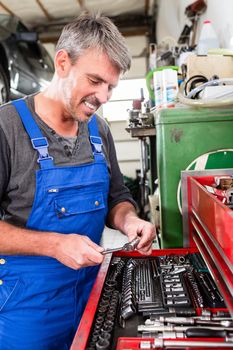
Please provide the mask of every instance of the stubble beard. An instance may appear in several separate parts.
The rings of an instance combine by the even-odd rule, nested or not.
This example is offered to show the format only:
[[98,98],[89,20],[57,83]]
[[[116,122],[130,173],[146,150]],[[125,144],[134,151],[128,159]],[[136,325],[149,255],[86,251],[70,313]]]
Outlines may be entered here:
[[84,100],[96,106],[96,109],[92,111],[94,112],[87,113],[81,112],[79,116],[77,113],[78,107],[77,103],[76,99],[72,94],[73,88],[75,84],[74,85],[75,82],[72,77],[70,77],[63,89],[63,99],[67,117],[73,118],[72,119],[77,122],[87,122],[89,121],[91,117],[101,105],[101,103],[93,96],[87,96],[80,101],[78,103],[82,109],[82,103],[84,103]]
[[68,82],[68,84],[64,87],[63,92],[63,100],[65,108],[65,117],[68,118],[72,119],[76,122],[87,122],[89,119],[88,115],[85,119],[77,114],[77,109],[76,100],[72,95],[72,80]]
[[76,100],[73,98],[71,98],[68,107],[70,115],[75,121],[87,123],[95,112],[94,110],[92,113],[85,113],[85,115],[83,111],[80,115],[79,115],[77,111],[78,107],[77,109]]

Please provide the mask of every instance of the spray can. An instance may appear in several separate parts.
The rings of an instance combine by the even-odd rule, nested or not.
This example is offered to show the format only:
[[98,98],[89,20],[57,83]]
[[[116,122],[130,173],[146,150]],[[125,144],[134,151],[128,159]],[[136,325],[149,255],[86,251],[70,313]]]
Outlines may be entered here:
[[174,107],[176,98],[178,93],[178,84],[177,71],[173,69],[165,69],[162,71],[163,93],[163,106],[166,107]]
[[163,84],[162,75],[162,71],[155,71],[153,74],[153,82],[154,88],[155,104],[156,108],[160,108],[162,106],[163,102]]

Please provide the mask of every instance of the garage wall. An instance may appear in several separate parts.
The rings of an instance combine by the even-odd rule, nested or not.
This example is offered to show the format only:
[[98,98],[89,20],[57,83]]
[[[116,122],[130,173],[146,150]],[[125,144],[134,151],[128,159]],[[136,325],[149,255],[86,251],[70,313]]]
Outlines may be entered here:
[[134,36],[128,37],[126,38],[126,42],[132,56],[132,63],[130,71],[125,74],[124,78],[140,78],[145,77],[147,70],[147,63],[145,55],[148,48],[148,45],[146,36],[139,35],[141,36]]
[[118,160],[119,164],[122,174],[132,178],[136,178],[136,169],[140,169],[140,147],[139,142],[137,138],[131,138],[130,134],[124,129],[128,126],[125,121],[108,122],[114,139],[116,150]]
[[[158,9],[157,32],[157,42],[160,43],[167,37],[173,38],[177,40],[187,20],[186,16],[184,15],[185,9],[187,6],[194,2],[194,0],[158,0]],[[226,48],[233,49],[233,23],[232,19],[233,11],[233,0],[207,0],[207,9],[205,13],[201,15],[200,20],[198,26],[197,35],[197,39],[198,39],[200,31],[203,21],[207,19],[211,20],[214,28],[218,36],[220,43],[220,47]]]
[[[119,165],[122,173],[129,177],[136,178],[136,170],[140,168],[140,151],[139,140],[131,137],[129,133],[124,129],[128,126],[126,121],[109,121],[110,128],[114,139]],[[127,37],[126,40],[127,44],[132,55],[132,65],[130,71],[125,74],[124,78],[128,79],[135,78],[144,78],[147,72],[147,64],[145,54],[146,49],[147,51],[147,38],[144,36],[133,36],[131,37]]]

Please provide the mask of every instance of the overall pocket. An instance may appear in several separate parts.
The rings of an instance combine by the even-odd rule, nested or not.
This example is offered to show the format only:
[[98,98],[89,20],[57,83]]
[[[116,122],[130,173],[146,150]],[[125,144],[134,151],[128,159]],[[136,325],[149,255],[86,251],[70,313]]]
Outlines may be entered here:
[[87,193],[80,197],[74,195],[58,197],[54,199],[54,209],[56,213],[56,214],[59,218],[86,213],[92,212],[93,211],[97,211],[105,208],[104,200],[103,195],[101,192],[95,192],[91,193]]
[[34,210],[34,215],[31,215],[27,225],[28,228],[33,229],[57,232],[60,233],[74,233],[86,235],[88,236],[97,243],[100,241],[100,237],[103,230],[108,209],[107,204],[107,198],[108,194],[102,181],[97,181],[92,183],[74,184],[70,184],[66,186],[53,186],[47,187],[45,192],[38,205]]
[[86,235],[92,240],[97,243],[99,243],[103,229],[104,229],[106,215],[107,213],[107,207],[105,206],[104,197],[102,192],[94,192],[92,193],[86,193],[81,196],[66,196],[58,197],[54,199],[54,211],[52,220],[57,228],[64,233],[76,233]]
[[99,243],[102,232],[104,228],[106,215],[108,210],[107,205],[107,194],[103,193],[101,188],[84,188],[74,191],[74,188],[70,191],[66,189],[53,194],[54,195],[49,196],[49,209],[46,214],[46,215],[41,218],[38,228],[63,233],[74,233],[86,235],[95,242]]

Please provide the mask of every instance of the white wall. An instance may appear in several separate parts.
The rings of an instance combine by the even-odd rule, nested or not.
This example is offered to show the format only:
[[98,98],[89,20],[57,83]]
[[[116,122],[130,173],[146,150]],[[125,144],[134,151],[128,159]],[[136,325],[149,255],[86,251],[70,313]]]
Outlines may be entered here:
[[116,149],[117,156],[120,168],[123,175],[133,178],[136,178],[136,169],[140,169],[140,146],[138,138],[132,138],[128,132],[124,129],[128,126],[127,125],[126,121],[114,121],[108,122],[113,136]]
[[[124,129],[128,126],[126,121],[111,121],[109,123],[115,144],[118,160],[121,171],[124,175],[129,177],[136,178],[136,170],[140,168],[140,149],[139,140],[136,138],[132,138],[128,132]],[[146,61],[146,57],[140,57],[141,53],[147,49],[147,41],[146,36],[132,36],[126,38],[127,47],[128,46],[132,56],[132,63],[130,71],[125,74],[123,77],[127,79],[132,78],[144,78],[147,72]]]
[[126,42],[132,56],[132,62],[131,69],[126,73],[124,77],[127,78],[138,78],[145,77],[147,69],[146,64],[146,59],[144,56],[140,57],[141,53],[147,49],[147,41],[146,36],[134,36],[128,37],[126,38]]
[[[129,132],[126,131],[127,121],[117,120],[119,121],[108,121],[109,126],[113,137],[118,161],[121,172],[124,175],[132,178],[136,178],[136,170],[140,169],[140,146],[138,138],[132,138]],[[103,107],[100,107],[97,112],[99,116],[103,117]]]
[[[220,43],[220,47],[225,48],[233,49],[233,0],[206,0],[207,6],[207,10],[201,15],[200,20],[198,25],[197,38],[198,40],[200,29],[204,20],[208,19],[212,21],[212,24],[218,36]],[[157,42],[160,43],[165,39],[163,38],[171,37],[177,40],[184,26],[187,19],[184,13],[186,7],[194,2],[194,0],[158,0],[158,8],[157,31]]]

